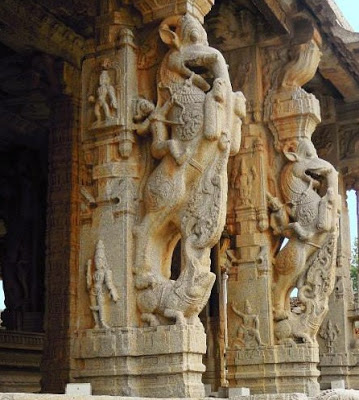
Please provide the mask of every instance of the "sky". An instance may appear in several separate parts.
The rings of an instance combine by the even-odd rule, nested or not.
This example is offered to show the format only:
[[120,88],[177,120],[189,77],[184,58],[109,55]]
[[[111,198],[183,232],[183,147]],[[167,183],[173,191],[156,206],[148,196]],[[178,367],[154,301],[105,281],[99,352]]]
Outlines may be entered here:
[[[336,3],[341,10],[344,16],[353,28],[355,31],[359,32],[359,0],[335,0]],[[355,235],[356,237],[356,197],[354,191],[348,192],[348,204],[350,216],[350,226],[352,246],[353,246]],[[5,309],[2,282],[0,279],[0,310]]]
[[356,32],[359,32],[359,1],[357,0],[335,0],[336,3],[342,12],[344,16],[351,25]]

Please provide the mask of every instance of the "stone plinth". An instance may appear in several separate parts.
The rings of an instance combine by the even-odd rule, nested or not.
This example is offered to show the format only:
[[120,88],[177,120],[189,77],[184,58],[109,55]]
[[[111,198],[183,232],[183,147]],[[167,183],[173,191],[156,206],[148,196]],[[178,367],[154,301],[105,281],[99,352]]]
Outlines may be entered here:
[[202,327],[172,325],[143,328],[120,328],[89,330],[81,331],[73,340],[75,364],[74,382],[91,382],[94,394],[138,396],[145,397],[204,397],[204,387],[201,381],[201,376],[205,369],[202,363],[202,356],[206,350],[206,340],[204,331]]
[[[322,392],[319,396],[308,398],[306,394],[300,393],[267,394],[238,396],[242,400],[308,400],[306,399],[327,400],[331,399],[340,400],[359,400],[359,391],[355,390],[350,390],[338,389],[336,390],[330,390]],[[80,395],[76,396],[68,395],[40,394],[18,394],[0,393],[0,400],[75,400],[139,400],[139,397],[134,397],[106,396]],[[238,398],[237,396],[229,397],[230,398]],[[155,396],[148,399],[155,399]]]
[[228,380],[231,386],[239,387],[244,386],[250,388],[251,393],[257,394],[272,393],[283,393],[300,392],[313,396],[319,394],[319,385],[317,381],[319,373],[316,367],[319,360],[319,356],[318,347],[313,345],[300,344],[292,346],[278,345],[270,347],[239,349],[235,351],[227,351]]
[[43,334],[0,330],[0,392],[36,392],[40,391],[40,366],[43,344]]
[[320,386],[323,390],[331,388],[332,381],[343,380],[347,388],[359,388],[359,369],[358,365],[359,355],[357,349],[353,349],[352,352],[333,354],[321,354],[320,365],[319,365],[321,374],[320,381]]

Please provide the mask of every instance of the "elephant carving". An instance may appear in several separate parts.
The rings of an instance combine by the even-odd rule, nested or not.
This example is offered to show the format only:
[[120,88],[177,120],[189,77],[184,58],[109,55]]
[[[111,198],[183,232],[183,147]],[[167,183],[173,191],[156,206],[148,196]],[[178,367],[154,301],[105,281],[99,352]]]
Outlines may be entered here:
[[[179,323],[197,321],[197,316],[207,301],[214,281],[214,275],[210,271],[210,249],[219,239],[225,221],[227,190],[227,168],[228,156],[238,153],[241,136],[241,119],[245,113],[245,100],[242,92],[232,93],[226,62],[220,52],[208,45],[206,32],[198,20],[189,15],[171,17],[162,22],[159,32],[162,39],[170,48],[160,65],[157,77],[157,102],[155,108],[146,100],[140,99],[138,104],[143,111],[138,113],[135,118],[137,134],[143,135],[150,132],[152,136],[151,154],[159,162],[148,178],[143,193],[145,211],[141,220],[134,230],[136,253],[134,270],[136,287],[138,291],[138,306],[143,321],[153,326],[159,323],[158,315],[168,323],[174,319]],[[181,272],[177,281],[170,281],[172,253],[181,238]]]

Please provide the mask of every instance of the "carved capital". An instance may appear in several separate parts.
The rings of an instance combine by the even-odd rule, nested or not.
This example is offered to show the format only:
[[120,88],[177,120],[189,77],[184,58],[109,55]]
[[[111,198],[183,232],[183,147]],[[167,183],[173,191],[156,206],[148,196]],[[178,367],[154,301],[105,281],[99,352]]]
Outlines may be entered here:
[[275,138],[275,144],[278,151],[283,145],[289,141],[298,140],[302,138],[306,138],[310,139],[317,125],[321,121],[320,112],[320,107],[319,102],[314,95],[309,94],[299,87],[292,94],[291,98],[273,98],[270,104],[267,104],[266,111],[266,119],[270,121],[270,127]]
[[198,19],[203,24],[204,17],[210,10],[214,3],[214,0],[178,0],[170,2],[166,0],[134,0],[134,4],[137,9],[139,9],[142,14],[144,23],[147,23],[162,19],[175,14],[190,14]]

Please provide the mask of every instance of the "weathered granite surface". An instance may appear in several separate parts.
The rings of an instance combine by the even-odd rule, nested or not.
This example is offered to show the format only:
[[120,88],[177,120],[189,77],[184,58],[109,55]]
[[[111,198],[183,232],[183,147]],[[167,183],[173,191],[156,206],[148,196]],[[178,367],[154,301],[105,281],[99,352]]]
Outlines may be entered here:
[[[315,397],[309,397],[302,393],[265,394],[261,395],[256,395],[232,397],[229,398],[244,400],[359,400],[359,391],[355,390],[344,390],[338,389],[336,390],[330,390],[322,392],[321,394]],[[145,399],[150,400],[154,400],[157,398],[149,397],[133,397],[111,396],[99,396],[93,395],[89,396],[77,395],[72,396],[68,395],[40,394],[30,394],[8,393],[0,393],[0,400],[140,400]],[[207,397],[203,400],[208,400],[214,397]],[[171,397],[172,400],[177,398]]]

